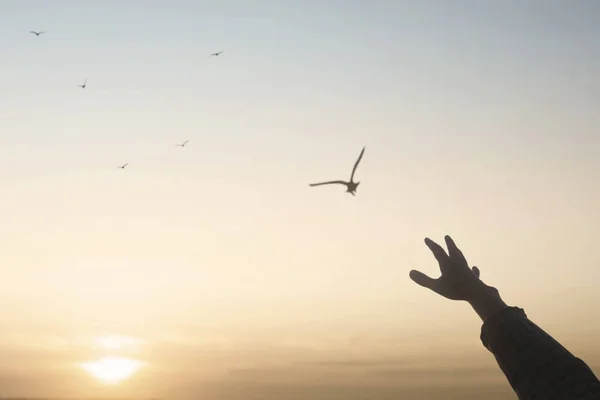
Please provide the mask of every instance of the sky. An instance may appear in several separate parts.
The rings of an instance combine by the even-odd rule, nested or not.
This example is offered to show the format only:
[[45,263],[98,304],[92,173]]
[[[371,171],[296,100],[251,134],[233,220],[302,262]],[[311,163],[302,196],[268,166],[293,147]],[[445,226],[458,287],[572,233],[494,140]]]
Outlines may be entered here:
[[[51,1],[0,0],[0,275],[0,342],[2,395],[198,398],[209,399],[336,399],[448,398],[449,390],[462,398],[514,399],[493,358],[479,342],[481,322],[467,304],[445,300],[414,284],[407,275],[412,268],[436,276],[438,269],[422,238],[440,241],[450,233],[487,284],[497,287],[507,304],[523,307],[527,315],[600,374],[600,298],[599,213],[600,89],[600,4],[593,0],[563,1],[387,0]],[[132,378],[118,385],[106,385],[85,373],[81,364],[108,356],[128,357],[143,365]],[[367,148],[355,177],[361,183],[354,198],[338,186],[308,187],[309,182],[347,178],[362,146]],[[129,339],[108,347],[101,339],[114,336]],[[29,30],[47,31],[37,38]],[[185,149],[174,145],[188,139]]]

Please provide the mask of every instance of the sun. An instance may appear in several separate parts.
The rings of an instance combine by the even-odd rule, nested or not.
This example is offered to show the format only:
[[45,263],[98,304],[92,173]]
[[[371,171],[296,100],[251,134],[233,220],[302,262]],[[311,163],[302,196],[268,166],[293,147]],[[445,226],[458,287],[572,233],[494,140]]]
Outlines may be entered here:
[[141,366],[140,362],[135,360],[119,357],[105,357],[94,361],[85,363],[80,366],[92,376],[106,384],[117,384],[124,380],[129,378],[138,371]]

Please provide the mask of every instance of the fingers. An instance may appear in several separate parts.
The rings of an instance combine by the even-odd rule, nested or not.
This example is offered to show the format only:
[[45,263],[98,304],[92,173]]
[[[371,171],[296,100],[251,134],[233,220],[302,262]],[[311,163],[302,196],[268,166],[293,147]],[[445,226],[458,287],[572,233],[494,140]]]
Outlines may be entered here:
[[463,254],[459,248],[456,245],[453,240],[450,236],[446,235],[445,237],[445,241],[448,248],[449,257],[455,260],[468,266],[468,264]]
[[479,267],[473,266],[472,270],[475,275],[479,280],[480,277],[480,270],[477,268]]
[[419,271],[415,270],[411,270],[409,275],[412,280],[419,285],[425,287],[434,291],[436,291],[437,279],[434,279],[426,275]]
[[440,269],[442,269],[445,265],[449,259],[449,256],[447,255],[445,250],[439,245],[430,239],[429,238],[425,238],[425,243],[427,246],[429,248],[440,265]]

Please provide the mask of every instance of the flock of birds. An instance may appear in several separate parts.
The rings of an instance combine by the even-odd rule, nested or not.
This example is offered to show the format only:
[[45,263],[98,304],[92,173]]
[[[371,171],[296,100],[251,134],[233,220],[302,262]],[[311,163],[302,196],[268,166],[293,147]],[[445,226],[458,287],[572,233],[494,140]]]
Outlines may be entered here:
[[[363,147],[362,151],[360,152],[359,156],[354,165],[349,181],[340,180],[336,180],[316,183],[309,184],[310,187],[335,184],[340,184],[346,186],[346,192],[352,194],[354,197],[360,181],[356,182],[354,180],[354,176],[357,168],[363,156],[366,147]],[[30,31],[28,32],[38,37],[46,32],[45,31]],[[184,148],[189,141],[190,140],[185,141],[174,146]],[[83,89],[85,89],[87,86],[87,77],[82,84],[77,86]],[[224,51],[219,51],[211,54],[210,56],[220,56]],[[117,167],[124,170],[130,163],[126,163]]]

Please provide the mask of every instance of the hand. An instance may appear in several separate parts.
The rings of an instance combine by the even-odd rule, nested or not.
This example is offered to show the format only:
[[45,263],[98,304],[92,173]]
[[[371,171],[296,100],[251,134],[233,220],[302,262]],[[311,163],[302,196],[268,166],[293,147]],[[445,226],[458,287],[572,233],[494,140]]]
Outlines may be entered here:
[[428,288],[448,299],[468,301],[479,316],[484,321],[496,312],[508,306],[501,299],[499,293],[495,288],[488,286],[479,279],[481,273],[477,267],[470,268],[464,256],[449,236],[445,236],[448,253],[439,245],[428,238],[424,240],[438,261],[442,274],[440,278],[434,279],[416,270],[409,271],[411,279],[420,285]]
[[448,248],[448,253],[439,245],[428,238],[425,239],[425,243],[429,248],[437,260],[442,274],[440,278],[434,279],[418,271],[414,270],[410,271],[410,276],[413,281],[422,286],[430,289],[444,297],[454,300],[460,300],[471,301],[481,290],[485,285],[479,280],[480,272],[477,267],[470,268],[464,256],[449,236],[445,236],[446,244]]

